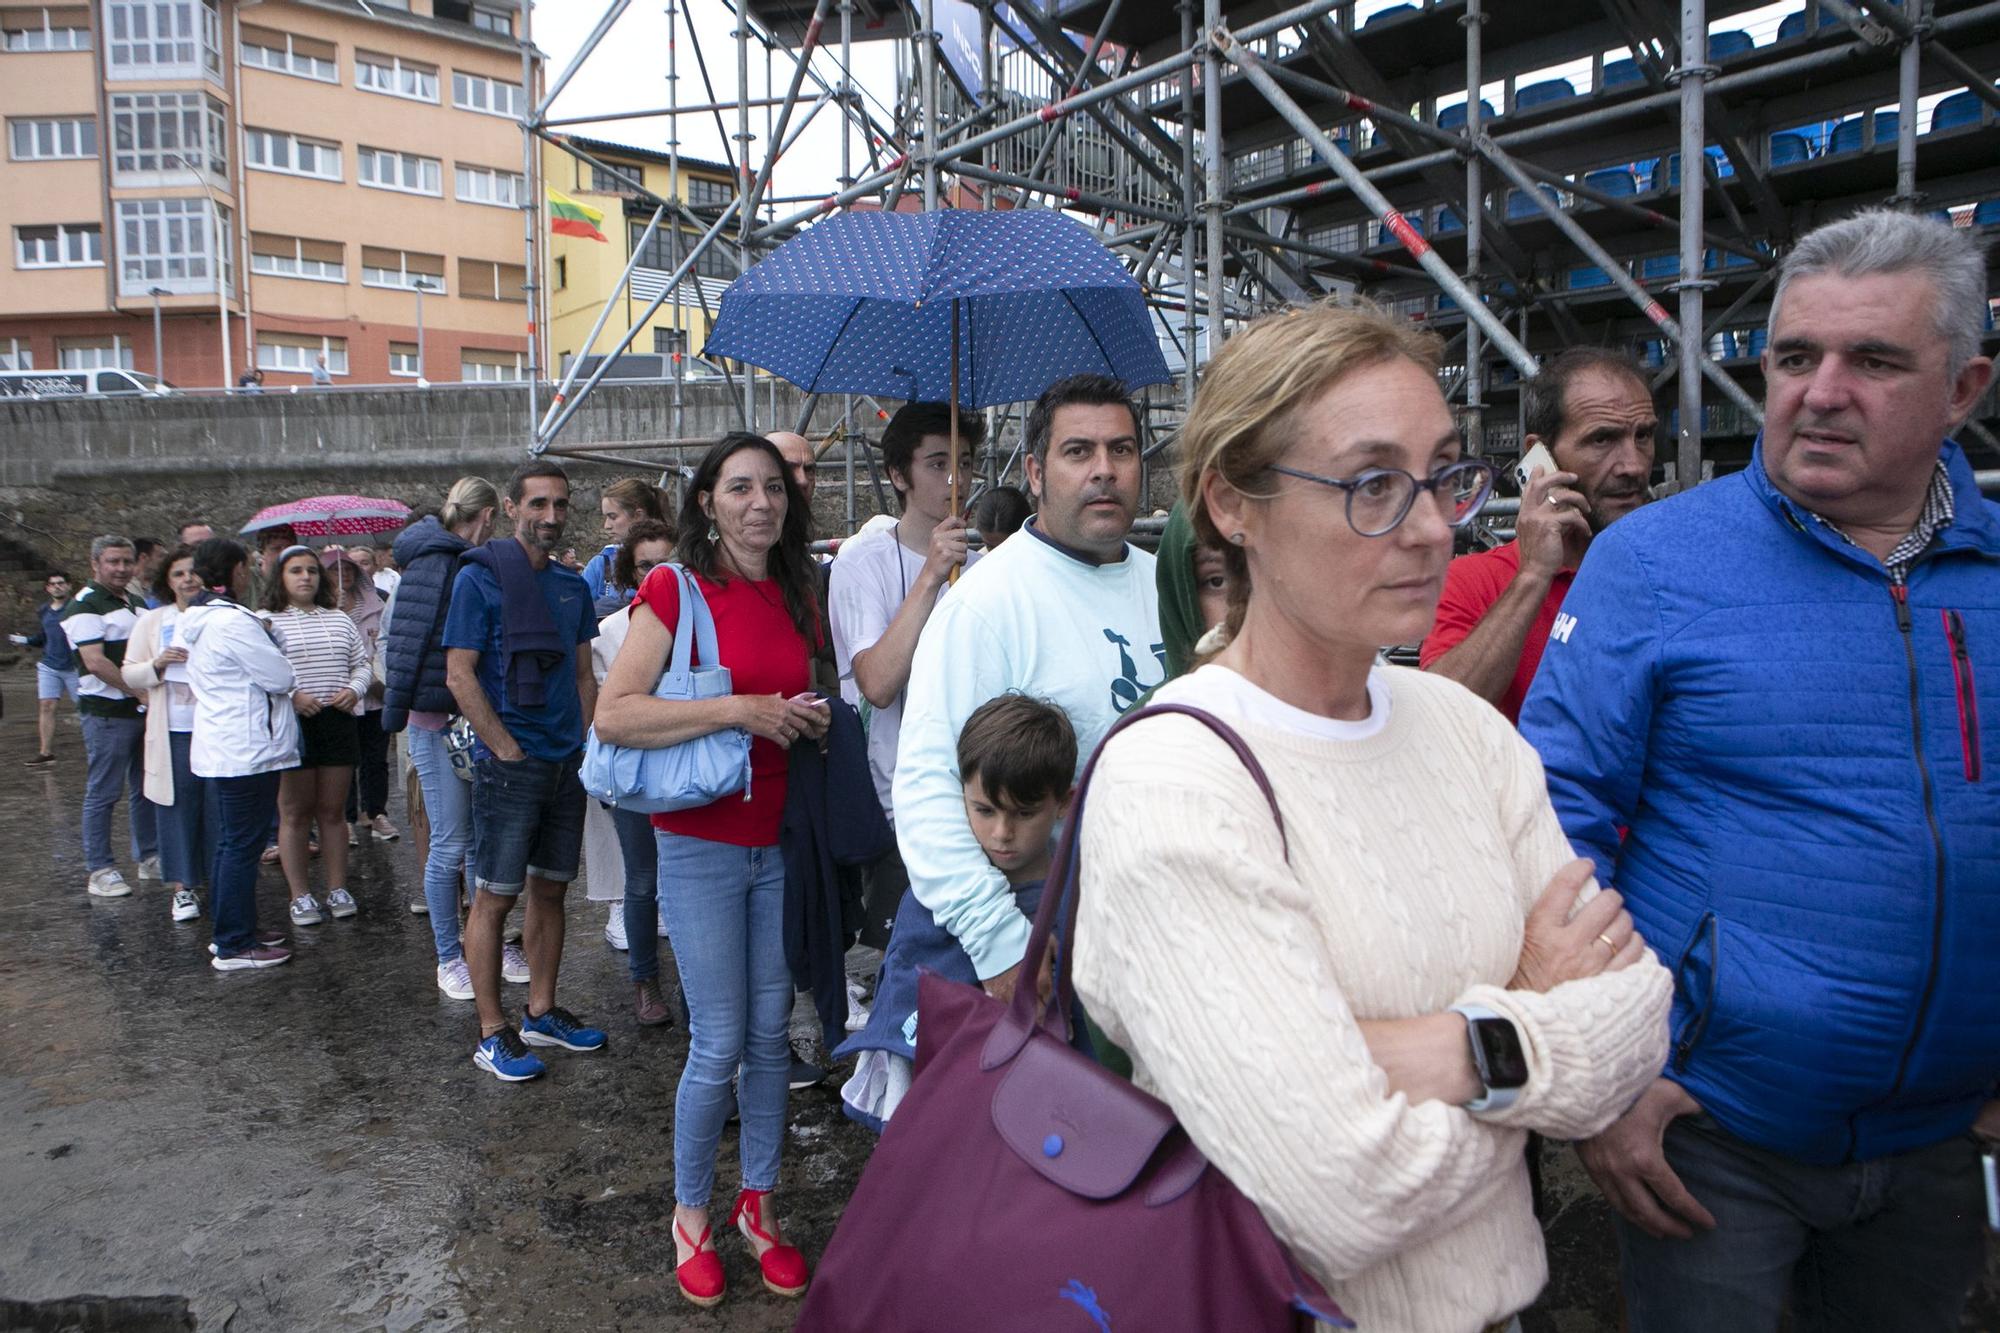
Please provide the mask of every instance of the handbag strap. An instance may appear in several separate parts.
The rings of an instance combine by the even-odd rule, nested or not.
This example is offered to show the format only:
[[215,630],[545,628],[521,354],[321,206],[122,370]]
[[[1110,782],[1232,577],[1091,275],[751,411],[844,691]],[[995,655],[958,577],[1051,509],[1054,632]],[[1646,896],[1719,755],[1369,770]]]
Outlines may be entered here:
[[675,629],[669,671],[679,675],[686,675],[697,662],[713,666],[720,665],[718,636],[712,613],[691,571],[678,562],[668,565],[674,570],[680,586],[679,607]]
[[1277,827],[1285,859],[1289,864],[1289,846],[1282,815],[1271,782],[1249,745],[1229,724],[1206,710],[1184,704],[1156,703],[1127,714],[1108,730],[1091,756],[1078,783],[1031,932],[1008,1016],[1023,1042],[1037,1022],[1048,1026],[1059,1014],[1061,1030],[1067,1030],[1075,1005],[1071,966],[1073,947],[1061,950],[1055,988],[1041,1014],[1035,1015],[1036,979],[1059,912],[1063,917],[1063,938],[1073,943],[1080,875],[1080,837],[1084,806],[1095,770],[1111,739],[1143,719],[1175,713],[1196,720],[1225,742],[1246,769],[1266,801]]

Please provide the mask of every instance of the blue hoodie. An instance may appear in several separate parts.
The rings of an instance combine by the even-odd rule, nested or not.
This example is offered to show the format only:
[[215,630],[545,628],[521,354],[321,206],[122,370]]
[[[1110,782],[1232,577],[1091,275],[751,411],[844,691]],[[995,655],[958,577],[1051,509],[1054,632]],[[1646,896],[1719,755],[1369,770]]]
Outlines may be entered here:
[[1764,469],[1761,437],[1749,469],[1633,513],[1595,538],[1555,626],[1520,723],[1544,761],[1552,800],[1577,851],[1623,893],[1641,932],[1677,978],[1667,1077],[1681,1084],[1730,1134],[1802,1162],[1826,1165],[1903,1153],[1965,1133],[2000,1078],[2000,777],[1984,760],[2000,760],[2000,507],[1982,499],[1964,454],[1949,440],[1940,448],[1954,491],[1955,517],[1914,565],[1899,595],[1878,559],[1842,539],[1776,489]]

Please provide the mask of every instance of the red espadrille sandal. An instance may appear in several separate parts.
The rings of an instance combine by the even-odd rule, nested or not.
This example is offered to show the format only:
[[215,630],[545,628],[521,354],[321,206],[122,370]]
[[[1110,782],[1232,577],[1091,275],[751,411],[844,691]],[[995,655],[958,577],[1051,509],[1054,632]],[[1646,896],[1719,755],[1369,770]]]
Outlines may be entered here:
[[770,1192],[745,1189],[739,1193],[731,1215],[732,1222],[756,1250],[764,1283],[768,1290],[780,1296],[795,1297],[804,1294],[811,1278],[802,1254],[796,1247],[777,1242],[764,1223],[764,1204]]
[[699,1307],[711,1307],[721,1302],[726,1290],[724,1270],[713,1244],[711,1228],[705,1226],[699,1238],[690,1238],[677,1221],[674,1227],[678,1247],[684,1245],[690,1250],[689,1258],[677,1263],[676,1278],[680,1292],[688,1300]]

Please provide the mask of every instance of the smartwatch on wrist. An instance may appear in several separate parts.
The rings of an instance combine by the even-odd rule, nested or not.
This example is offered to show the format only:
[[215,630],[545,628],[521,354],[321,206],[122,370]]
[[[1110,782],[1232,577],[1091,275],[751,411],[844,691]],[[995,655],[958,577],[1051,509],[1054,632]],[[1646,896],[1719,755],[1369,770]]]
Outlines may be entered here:
[[1518,1031],[1510,1019],[1486,1007],[1474,1004],[1449,1006],[1466,1020],[1472,1060],[1484,1090],[1478,1098],[1464,1104],[1468,1111],[1499,1111],[1513,1105],[1528,1077],[1528,1067]]

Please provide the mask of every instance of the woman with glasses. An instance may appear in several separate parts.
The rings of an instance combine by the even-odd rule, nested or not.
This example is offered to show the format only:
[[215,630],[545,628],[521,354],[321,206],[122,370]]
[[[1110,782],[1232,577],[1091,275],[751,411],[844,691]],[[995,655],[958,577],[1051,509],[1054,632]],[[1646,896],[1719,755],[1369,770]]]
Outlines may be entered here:
[[1207,728],[1184,716],[1148,718],[1107,742],[1081,818],[1083,864],[1074,953],[1076,987],[1093,1019],[1132,1057],[1136,1081],[1171,1104],[1193,1141],[1258,1204],[1279,1235],[1361,1327],[1468,1333],[1508,1328],[1547,1274],[1522,1151],[1527,1132],[1585,1138],[1615,1119],[1656,1075],[1665,1055],[1669,982],[1612,891],[1599,892],[1561,834],[1535,755],[1491,707],[1449,680],[1377,662],[1382,646],[1419,641],[1431,622],[1456,530],[1476,517],[1494,479],[1491,464],[1468,458],[1438,385],[1438,340],[1379,309],[1322,306],[1266,317],[1230,341],[1208,370],[1182,435],[1182,490],[1199,538],[1222,546],[1232,578],[1228,647],[1154,697],[1212,712],[1241,735],[1267,775],[1283,828],[1244,762]]

